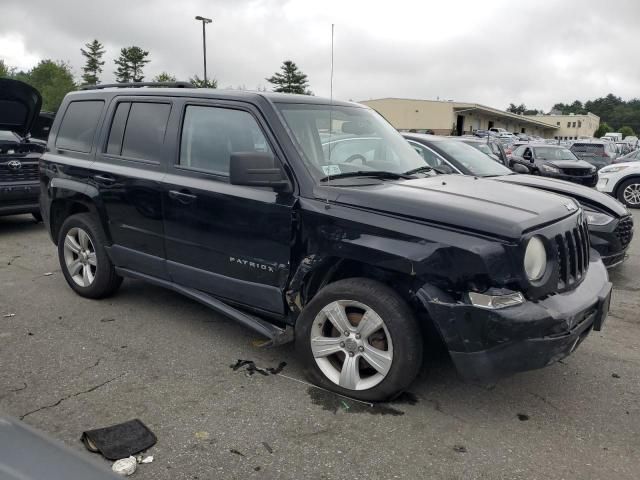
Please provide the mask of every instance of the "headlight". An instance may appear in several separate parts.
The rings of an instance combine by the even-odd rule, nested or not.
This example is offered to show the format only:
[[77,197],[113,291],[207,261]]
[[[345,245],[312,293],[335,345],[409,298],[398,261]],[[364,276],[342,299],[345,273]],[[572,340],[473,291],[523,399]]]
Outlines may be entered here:
[[609,166],[601,169],[599,173],[603,174],[614,173],[621,171],[627,168],[627,166]]
[[599,212],[585,208],[583,208],[587,221],[588,225],[603,226],[608,224],[615,219],[614,218],[604,213]]
[[541,167],[542,170],[551,173],[560,173],[560,171],[558,168],[548,165],[542,164]]
[[525,251],[524,264],[525,273],[530,281],[536,281],[541,279],[545,273],[547,265],[547,256],[546,249],[542,240],[539,237],[535,236],[529,240]]

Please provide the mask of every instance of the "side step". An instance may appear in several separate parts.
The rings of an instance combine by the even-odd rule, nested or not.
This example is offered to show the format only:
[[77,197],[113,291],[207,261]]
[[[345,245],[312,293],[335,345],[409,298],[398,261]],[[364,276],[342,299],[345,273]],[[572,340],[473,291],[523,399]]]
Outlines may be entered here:
[[126,277],[143,280],[148,282],[174,291],[203,304],[219,313],[231,318],[241,324],[268,338],[270,340],[262,346],[279,346],[290,342],[294,340],[293,327],[289,326],[283,329],[273,324],[248,313],[246,313],[231,306],[210,295],[195,289],[182,286],[172,282],[123,268],[116,267],[116,272],[120,275]]

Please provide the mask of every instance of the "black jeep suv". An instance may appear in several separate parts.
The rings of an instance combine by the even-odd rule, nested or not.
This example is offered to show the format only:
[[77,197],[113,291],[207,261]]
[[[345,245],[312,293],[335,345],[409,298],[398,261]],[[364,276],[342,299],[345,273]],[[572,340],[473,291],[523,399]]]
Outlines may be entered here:
[[39,186],[38,161],[46,146],[46,142],[30,139],[30,131],[37,119],[40,111],[42,100],[38,91],[32,87],[22,82],[10,79],[0,79],[0,216],[29,213],[33,214],[37,221],[41,219],[38,201]]
[[530,188],[460,175],[433,175],[418,154],[383,118],[367,107],[308,96],[182,88],[105,88],[68,94],[54,122],[41,167],[41,206],[68,285],[83,297],[98,298],[112,294],[128,276],[173,289],[239,321],[279,344],[294,339],[310,380],[342,394],[373,401],[390,398],[410,385],[421,367],[425,336],[434,335],[443,341],[458,369],[464,377],[484,380],[547,365],[571,353],[592,329],[599,330],[607,316],[611,287],[599,255],[589,248],[588,228],[582,209],[571,199]]

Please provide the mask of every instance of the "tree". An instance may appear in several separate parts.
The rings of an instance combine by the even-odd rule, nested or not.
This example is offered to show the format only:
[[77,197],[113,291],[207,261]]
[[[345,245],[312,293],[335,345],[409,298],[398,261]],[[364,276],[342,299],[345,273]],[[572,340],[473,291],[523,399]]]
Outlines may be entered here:
[[161,72],[161,73],[157,75],[153,78],[153,82],[176,82],[176,77],[166,72]]
[[310,95],[311,93],[308,87],[307,75],[301,72],[295,63],[289,60],[283,62],[281,68],[281,72],[277,72],[269,78],[266,78],[267,81],[275,86],[274,91],[284,93],[305,94]]
[[218,88],[218,83],[216,79],[215,78],[211,79],[207,79],[206,83],[203,79],[199,78],[198,75],[194,75],[194,77],[190,78],[189,81],[191,83],[197,88]]
[[599,138],[603,136],[607,133],[612,131],[612,128],[605,122],[601,122],[597,130],[595,131],[593,136],[596,138]]
[[99,83],[99,75],[102,71],[102,67],[105,62],[101,60],[105,52],[102,44],[95,38],[92,42],[85,44],[86,50],[82,48],[80,49],[82,54],[86,59],[85,65],[83,68],[83,73],[82,78],[86,85],[87,84],[94,85]]
[[150,61],[147,57],[150,53],[136,46],[130,46],[132,47],[121,48],[120,57],[114,61],[117,66],[117,70],[115,71],[116,79],[119,83],[136,82],[142,82],[144,78],[143,71],[144,66]]
[[56,111],[65,95],[76,88],[70,66],[66,63],[60,61],[46,60],[42,60],[34,68],[27,72],[18,72],[12,77],[31,85],[39,91],[43,99],[42,107],[42,111]]
[[630,127],[628,126],[624,126],[619,129],[619,134],[620,132],[623,136],[623,138],[625,138],[629,136],[635,136],[634,130]]
[[0,78],[9,77],[13,77],[14,73],[13,69],[8,66],[3,59],[0,59]]

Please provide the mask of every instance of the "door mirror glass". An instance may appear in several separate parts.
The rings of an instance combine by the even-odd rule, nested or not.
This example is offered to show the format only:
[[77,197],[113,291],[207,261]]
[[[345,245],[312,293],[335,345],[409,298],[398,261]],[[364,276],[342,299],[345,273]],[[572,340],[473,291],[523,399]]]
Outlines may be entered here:
[[231,184],[258,187],[270,187],[275,190],[284,191],[290,191],[290,184],[274,157],[271,153],[263,152],[236,152],[231,154],[230,159],[229,180]]

